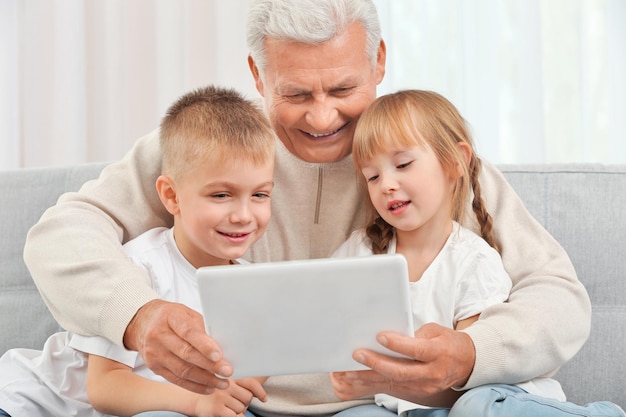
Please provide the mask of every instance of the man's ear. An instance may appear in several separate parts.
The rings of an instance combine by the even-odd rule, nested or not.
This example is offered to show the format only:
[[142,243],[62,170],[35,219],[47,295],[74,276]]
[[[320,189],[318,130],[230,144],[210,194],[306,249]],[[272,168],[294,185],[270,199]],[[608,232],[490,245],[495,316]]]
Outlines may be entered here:
[[249,54],[248,59],[248,64],[251,72],[254,78],[256,88],[260,95],[264,97],[263,86],[263,82],[261,78],[260,73],[252,57]]
[[386,46],[385,41],[381,39],[378,49],[377,55],[377,59],[375,71],[376,82],[377,86],[383,79],[385,74],[386,60]]
[[175,184],[171,178],[165,175],[162,175],[157,178],[156,185],[157,192],[162,203],[166,209],[170,214],[175,215],[179,214],[180,210],[178,203]]

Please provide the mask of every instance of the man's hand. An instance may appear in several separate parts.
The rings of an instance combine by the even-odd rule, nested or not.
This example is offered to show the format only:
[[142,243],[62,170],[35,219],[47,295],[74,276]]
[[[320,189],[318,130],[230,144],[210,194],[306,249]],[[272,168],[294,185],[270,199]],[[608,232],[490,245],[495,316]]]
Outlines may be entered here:
[[224,389],[228,387],[228,381],[218,377],[229,377],[233,371],[232,366],[225,360],[217,343],[206,334],[202,316],[193,310],[181,304],[168,302],[163,300],[153,300],[140,308],[129,324],[124,335],[124,343],[127,349],[138,351],[149,368],[169,381],[186,389],[202,394],[212,393],[215,388]]
[[354,359],[372,369],[371,371],[361,371],[334,373],[331,378],[335,394],[341,399],[346,400],[381,392],[425,405],[444,406],[458,396],[448,390],[452,387],[459,387],[465,385],[473,369],[475,358],[475,352],[473,343],[468,335],[436,324],[428,324],[415,331],[415,338],[390,332],[383,332],[378,335],[378,341],[384,346],[411,359],[396,358],[368,350],[359,349],[353,353]]

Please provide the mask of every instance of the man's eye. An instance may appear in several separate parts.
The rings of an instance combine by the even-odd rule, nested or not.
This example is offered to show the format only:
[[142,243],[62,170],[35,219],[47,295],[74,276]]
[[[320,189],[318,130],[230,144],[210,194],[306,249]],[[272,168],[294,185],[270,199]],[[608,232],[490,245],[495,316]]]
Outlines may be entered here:
[[354,89],[354,87],[346,87],[342,88],[339,88],[335,90],[333,90],[334,95],[342,97],[343,96],[349,95]]
[[297,94],[289,95],[285,96],[286,99],[291,102],[295,102],[297,103],[306,101],[306,100],[308,97],[308,95],[303,93],[299,93]]

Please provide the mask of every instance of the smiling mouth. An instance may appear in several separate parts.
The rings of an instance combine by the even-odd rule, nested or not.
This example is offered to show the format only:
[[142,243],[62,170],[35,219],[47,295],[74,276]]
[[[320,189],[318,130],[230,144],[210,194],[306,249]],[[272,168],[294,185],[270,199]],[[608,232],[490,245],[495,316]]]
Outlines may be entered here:
[[326,138],[332,136],[343,129],[345,125],[341,127],[340,128],[330,132],[320,133],[314,133],[302,131],[311,137],[315,139]]
[[220,234],[228,237],[237,238],[243,237],[248,235],[251,233],[233,233],[219,232]]
[[406,206],[410,204],[410,201],[404,201],[402,202],[395,202],[389,206],[388,205],[388,209],[391,211],[394,211],[401,208]]

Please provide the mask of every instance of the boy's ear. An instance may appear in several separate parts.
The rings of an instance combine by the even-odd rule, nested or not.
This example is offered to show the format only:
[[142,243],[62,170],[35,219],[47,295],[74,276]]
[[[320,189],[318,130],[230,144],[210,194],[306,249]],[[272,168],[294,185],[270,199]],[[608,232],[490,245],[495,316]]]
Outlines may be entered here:
[[177,215],[180,211],[178,203],[175,184],[171,178],[165,175],[162,175],[157,178],[156,185],[157,192],[162,203],[168,212],[173,215]]

